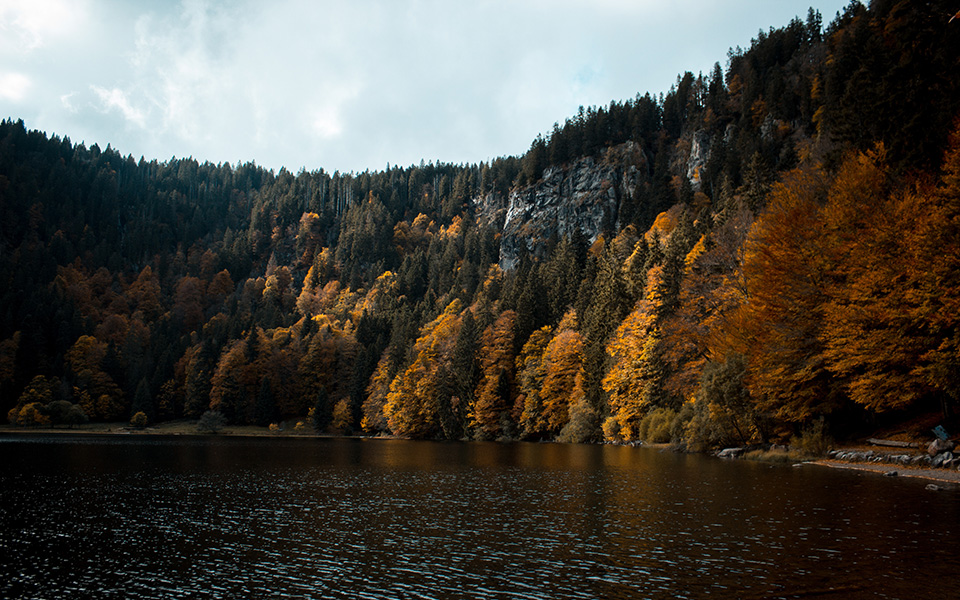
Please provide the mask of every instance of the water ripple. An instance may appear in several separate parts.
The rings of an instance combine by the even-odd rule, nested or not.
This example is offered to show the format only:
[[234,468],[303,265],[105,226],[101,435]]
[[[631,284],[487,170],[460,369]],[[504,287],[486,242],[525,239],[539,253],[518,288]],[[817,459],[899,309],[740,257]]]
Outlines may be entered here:
[[[7,598],[257,598],[679,598],[786,597],[800,589],[856,588],[876,597],[918,598],[915,582],[936,576],[930,569],[953,573],[958,566],[958,507],[951,499],[922,493],[922,487],[883,480],[881,488],[826,471],[818,475],[657,454],[646,450],[517,445],[524,460],[506,455],[503,446],[396,443],[347,447],[348,440],[316,447],[306,443],[246,446],[240,442],[131,445],[107,444],[4,444],[9,460],[0,470],[0,553],[0,596]],[[476,458],[480,450],[502,453],[503,465]],[[915,543],[918,536],[933,540],[928,546]],[[870,587],[870,573],[881,583]]]

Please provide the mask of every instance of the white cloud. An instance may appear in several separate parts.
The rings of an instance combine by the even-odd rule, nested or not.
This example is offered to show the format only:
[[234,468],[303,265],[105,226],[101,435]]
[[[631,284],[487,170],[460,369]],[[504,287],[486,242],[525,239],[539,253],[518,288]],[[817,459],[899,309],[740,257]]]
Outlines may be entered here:
[[117,88],[107,89],[97,86],[91,84],[90,88],[96,95],[99,99],[104,112],[108,112],[115,109],[128,121],[136,125],[141,128],[144,128],[146,123],[144,113],[140,110],[132,106],[125,93],[121,90]]
[[14,102],[20,102],[25,99],[26,95],[32,85],[31,79],[22,73],[12,72],[0,72],[0,99],[8,100]]
[[14,43],[23,52],[35,50],[51,40],[77,31],[84,27],[87,2],[83,0],[0,0],[0,30],[10,43]]
[[60,101],[62,106],[70,113],[76,114],[79,109],[75,105],[72,99],[76,96],[76,92],[69,92],[60,96]]
[[[23,117],[28,125],[151,158],[191,155],[212,162],[254,160],[263,166],[351,171],[431,160],[474,162],[525,151],[534,137],[586,107],[632,98],[636,94],[665,92],[683,70],[708,71],[714,61],[725,62],[727,47],[748,44],[759,29],[783,25],[794,15],[805,16],[808,0],[671,0],[478,0],[470,3],[441,0],[278,0],[199,0],[128,2],[121,0],[0,0],[0,78],[15,73],[24,76],[0,87],[0,116]],[[848,0],[815,0],[826,21]]]

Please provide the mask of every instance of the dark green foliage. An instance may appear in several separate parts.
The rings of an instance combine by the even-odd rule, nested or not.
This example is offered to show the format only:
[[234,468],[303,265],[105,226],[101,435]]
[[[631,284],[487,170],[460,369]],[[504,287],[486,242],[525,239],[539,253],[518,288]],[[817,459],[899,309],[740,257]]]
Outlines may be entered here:
[[190,417],[199,417],[210,405],[211,380],[215,367],[216,357],[212,341],[206,340],[201,346],[200,350],[186,365],[185,394],[184,415]]
[[216,434],[221,432],[226,425],[227,421],[223,414],[217,411],[206,411],[201,416],[197,425],[197,430],[202,433]]
[[334,405],[331,401],[325,387],[321,387],[317,393],[313,408],[311,425],[317,433],[325,433],[332,422]]
[[444,430],[451,432],[448,437],[452,439],[459,439],[465,435],[467,424],[467,408],[474,401],[474,394],[480,375],[477,353],[480,342],[481,331],[471,311],[467,310],[463,316],[452,356],[450,374],[450,392],[452,397],[457,398],[456,402],[451,402],[449,421],[445,421]]
[[263,378],[261,382],[255,405],[255,422],[258,426],[265,427],[277,421],[278,411],[270,383],[269,379]]
[[88,422],[87,416],[79,406],[68,401],[62,400],[56,400],[47,405],[47,412],[53,425],[67,425],[72,427],[78,425]]
[[725,361],[708,363],[702,374],[698,401],[710,407],[713,431],[710,435],[719,437],[715,442],[739,444],[746,444],[757,434],[764,437],[766,432],[761,417],[756,411],[752,402],[744,380],[747,371],[744,358],[739,355],[730,355]]

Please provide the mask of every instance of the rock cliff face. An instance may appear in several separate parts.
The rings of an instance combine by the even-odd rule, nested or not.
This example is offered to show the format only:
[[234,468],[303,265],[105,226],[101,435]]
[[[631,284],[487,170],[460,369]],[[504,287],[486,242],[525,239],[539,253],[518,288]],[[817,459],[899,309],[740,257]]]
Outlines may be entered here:
[[701,130],[697,130],[691,136],[690,151],[686,161],[686,168],[685,173],[694,190],[699,190],[701,186],[700,172],[706,165],[710,157],[712,139],[707,133]]
[[477,214],[482,222],[499,226],[501,230],[500,267],[506,270],[515,267],[524,254],[539,255],[551,235],[568,236],[579,230],[591,244],[605,229],[616,229],[621,200],[633,194],[642,174],[647,168],[647,159],[638,145],[629,142],[621,146],[608,150],[600,161],[591,157],[582,158],[569,165],[548,168],[540,181],[532,185],[512,191],[506,199],[498,195],[491,194],[476,201]]

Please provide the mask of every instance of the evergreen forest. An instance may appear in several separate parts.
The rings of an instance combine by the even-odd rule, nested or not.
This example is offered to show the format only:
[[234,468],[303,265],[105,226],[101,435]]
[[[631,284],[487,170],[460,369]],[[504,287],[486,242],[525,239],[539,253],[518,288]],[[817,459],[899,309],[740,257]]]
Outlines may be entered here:
[[[817,424],[840,438],[926,412],[952,416],[960,395],[960,21],[949,22],[957,6],[942,0],[871,0],[868,5],[853,1],[829,24],[815,11],[757,35],[746,49],[735,48],[708,73],[682,73],[670,90],[584,109],[533,140],[527,153],[474,164],[427,163],[359,173],[270,171],[254,164],[213,164],[189,158],[149,160],[35,131],[14,116],[0,123],[0,407],[15,425],[70,425],[88,421],[159,422],[215,415],[231,424],[305,426],[319,432],[449,439],[675,442],[693,450],[782,440]],[[612,206],[601,220],[543,227],[521,224],[519,249],[505,246],[509,206],[553,175],[591,171]]]

